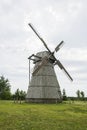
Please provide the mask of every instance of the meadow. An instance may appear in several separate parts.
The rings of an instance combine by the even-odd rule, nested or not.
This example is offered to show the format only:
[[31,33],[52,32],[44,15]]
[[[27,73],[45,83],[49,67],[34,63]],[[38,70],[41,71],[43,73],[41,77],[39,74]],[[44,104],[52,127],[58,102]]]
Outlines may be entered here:
[[12,101],[0,101],[0,130],[87,130],[87,102],[81,102],[76,101],[72,103],[68,102],[65,102],[57,104],[29,104],[22,102],[24,103],[18,104],[20,103],[15,103]]

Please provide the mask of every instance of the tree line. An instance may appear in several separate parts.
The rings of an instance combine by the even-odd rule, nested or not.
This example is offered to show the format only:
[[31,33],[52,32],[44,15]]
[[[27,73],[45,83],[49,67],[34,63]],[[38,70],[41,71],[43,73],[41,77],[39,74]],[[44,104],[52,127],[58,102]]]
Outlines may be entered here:
[[85,95],[84,91],[77,90],[76,93],[76,97],[68,97],[66,93],[65,89],[63,89],[62,94],[63,101],[64,100],[69,100],[67,99],[76,100],[83,100],[81,101],[87,100],[87,96],[86,98]]
[[3,100],[12,100],[10,99],[17,100],[24,100],[26,96],[26,92],[22,90],[17,89],[13,95],[11,92],[11,86],[9,80],[4,77],[5,76],[0,76],[0,99]]

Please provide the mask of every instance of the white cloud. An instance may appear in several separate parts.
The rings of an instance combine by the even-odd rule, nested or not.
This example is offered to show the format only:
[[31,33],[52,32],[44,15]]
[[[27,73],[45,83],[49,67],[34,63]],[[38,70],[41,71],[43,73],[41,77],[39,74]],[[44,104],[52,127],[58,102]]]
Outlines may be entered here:
[[76,62],[80,61],[84,61],[87,62],[87,49],[85,48],[65,48],[67,49],[62,49],[60,53],[57,55],[61,57],[61,59],[62,59],[65,60],[63,59],[67,60],[78,61]]

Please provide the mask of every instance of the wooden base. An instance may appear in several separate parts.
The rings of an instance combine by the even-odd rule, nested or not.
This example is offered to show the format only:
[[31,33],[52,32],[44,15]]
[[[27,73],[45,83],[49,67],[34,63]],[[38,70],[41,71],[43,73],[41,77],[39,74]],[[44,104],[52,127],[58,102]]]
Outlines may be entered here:
[[44,99],[40,98],[41,99],[37,98],[38,99],[34,98],[26,98],[26,102],[29,103],[61,103],[62,101],[62,99],[52,99],[50,98],[51,99],[42,98]]

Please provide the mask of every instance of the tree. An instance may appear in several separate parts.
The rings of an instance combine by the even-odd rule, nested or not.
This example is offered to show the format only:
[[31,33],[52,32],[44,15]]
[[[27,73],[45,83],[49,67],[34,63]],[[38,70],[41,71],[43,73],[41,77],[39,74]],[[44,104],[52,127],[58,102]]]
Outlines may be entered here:
[[22,90],[20,92],[19,87],[15,92],[15,94],[13,94],[14,103],[16,99],[17,103],[19,99],[20,103],[21,103],[21,100],[25,100],[26,94],[26,92]]
[[0,99],[5,99],[3,100],[11,99],[11,94],[10,90],[11,86],[8,79],[4,79],[6,78],[3,76],[1,76],[0,79]]
[[20,92],[18,88],[15,92],[15,96],[16,100],[19,100],[20,98]]
[[26,94],[26,92],[22,90],[20,92],[20,96],[21,100],[25,100]]
[[63,89],[63,100],[67,100],[67,98],[65,89]]
[[77,93],[77,98],[80,99],[80,90],[77,90],[76,95]]
[[83,101],[85,96],[85,95],[83,91],[80,92],[82,99]]

